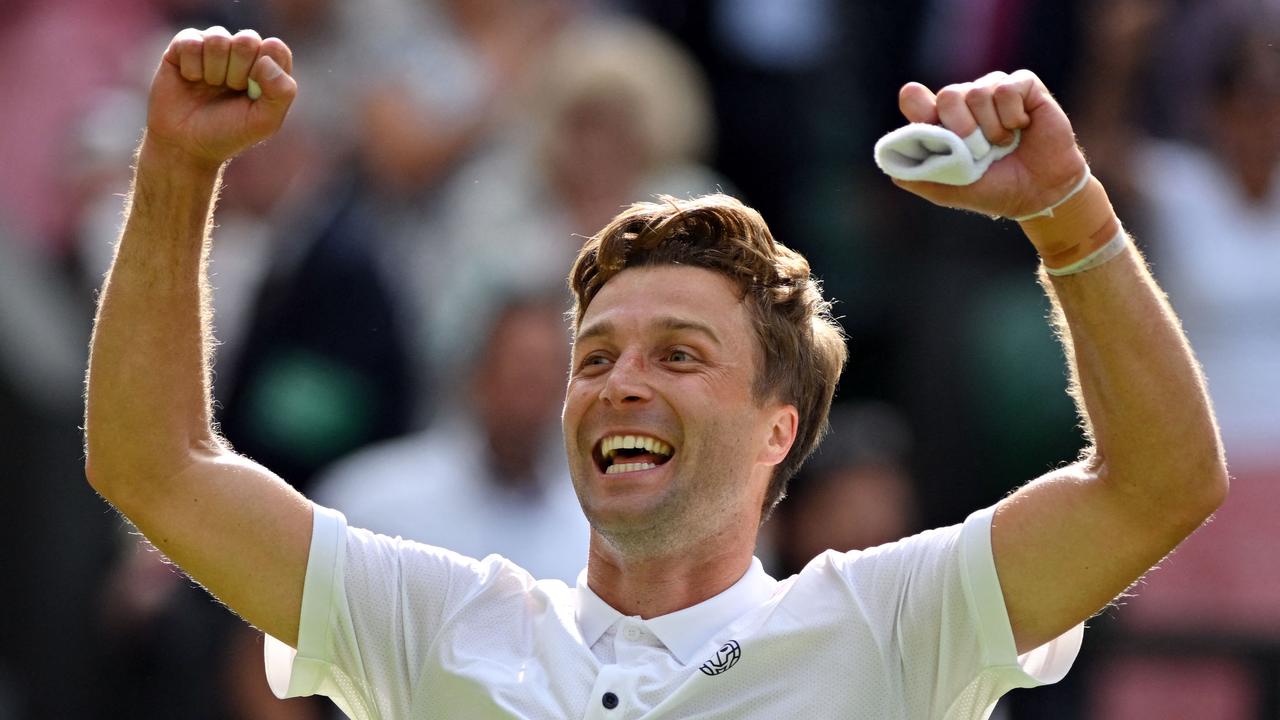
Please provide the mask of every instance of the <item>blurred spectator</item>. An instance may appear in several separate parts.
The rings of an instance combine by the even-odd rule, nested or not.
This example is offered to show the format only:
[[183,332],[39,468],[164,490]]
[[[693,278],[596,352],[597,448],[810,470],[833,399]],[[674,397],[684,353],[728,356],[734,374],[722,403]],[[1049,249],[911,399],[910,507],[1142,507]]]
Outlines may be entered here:
[[86,639],[91,633],[94,592],[110,552],[108,540],[113,519],[83,482],[83,457],[80,451],[81,394],[90,306],[34,243],[26,242],[0,210],[0,463],[4,476],[4,505],[9,511],[0,527],[0,589],[4,610],[0,615],[0,718],[87,717],[94,703],[94,672]]
[[843,110],[858,106],[859,94],[850,87],[848,69],[857,67],[853,49],[873,39],[860,37],[848,21],[850,4],[821,0],[800,0],[784,3],[755,0],[716,0],[700,3],[650,1],[626,3],[677,38],[696,58],[710,78],[709,86],[718,130],[712,156],[716,169],[732,180],[739,193],[768,220],[775,235],[804,249],[804,233],[820,223],[808,216],[825,214],[826,207],[813,202],[814,178],[833,179],[825,173],[835,165],[847,164],[848,155],[824,146],[832,134],[843,136],[848,129],[826,125],[825,121],[838,115],[840,124],[848,124],[852,116]]
[[512,102],[521,92],[569,9],[562,0],[379,0],[349,7],[345,17],[363,51],[360,102],[364,164],[387,194],[416,194],[432,186],[515,110]]
[[[14,70],[0,76],[0,125],[6,129],[0,138],[0,213],[8,216],[22,237],[54,256],[62,256],[74,247],[75,215],[64,207],[70,190],[65,170],[72,160],[65,152],[67,138],[80,117],[94,106],[98,89],[135,76],[140,63],[148,65],[159,55],[171,23],[189,21],[223,22],[222,3],[205,0],[53,0],[46,2],[12,1],[4,3],[4,22],[0,24],[0,63]],[[146,67],[147,78],[154,66]]]
[[562,31],[537,78],[537,94],[522,127],[511,126],[494,151],[463,168],[444,191],[439,232],[449,241],[448,255],[431,252],[420,254],[420,265],[435,265],[435,273],[424,269],[420,276],[435,278],[434,286],[424,288],[423,296],[429,306],[432,354],[444,359],[466,356],[470,314],[487,306],[510,290],[561,284],[585,236],[591,236],[625,205],[663,193],[684,197],[716,190],[720,178],[699,162],[711,141],[712,121],[703,77],[688,56],[657,30],[633,20],[609,16],[573,25]]
[[[1254,2],[1197,3],[1185,8],[1144,0],[1101,6],[1100,17],[1111,23],[1094,55],[1108,68],[1106,97],[1131,100],[1119,109],[1097,102],[1104,116],[1091,127],[1111,151],[1093,158],[1100,176],[1122,178],[1142,216],[1153,266],[1180,316],[1204,369],[1233,476],[1231,494],[1215,519],[1180,547],[1166,567],[1152,573],[1123,615],[1120,631],[1137,638],[1181,638],[1166,645],[1188,657],[1120,658],[1100,669],[1107,680],[1097,695],[1097,718],[1159,718],[1177,715],[1231,719],[1259,717],[1261,697],[1277,695],[1254,682],[1265,671],[1273,688],[1278,667],[1250,668],[1224,648],[1232,635],[1250,638],[1242,647],[1276,656],[1280,636],[1280,557],[1246,550],[1272,539],[1280,522],[1280,380],[1273,367],[1280,352],[1280,286],[1273,278],[1280,256],[1280,5]],[[1161,130],[1173,135],[1157,140],[1144,122],[1143,106],[1177,83],[1172,115]],[[1167,76],[1189,66],[1199,68],[1194,75]],[[1146,57],[1122,49],[1151,48]]]
[[129,74],[130,63],[152,34],[165,25],[160,3],[150,0],[61,0],[54,2],[22,2],[4,9],[5,21],[0,27],[0,61],[13,70],[0,77],[0,125],[6,129],[0,136],[0,213],[20,220],[21,235],[54,256],[67,251],[74,214],[65,212],[66,189],[62,172],[68,159],[62,152],[74,121],[83,113],[98,88]]
[[[405,316],[411,372],[420,391],[407,397],[415,424],[429,418],[435,407],[434,377],[441,372],[439,357],[428,344],[439,288],[452,281],[455,268],[450,257],[456,242],[453,217],[458,174],[492,153],[505,126],[527,127],[527,88],[541,67],[546,49],[573,8],[564,0],[377,0],[367,3],[327,3],[329,24],[314,46],[311,76],[300,79],[300,97],[306,99],[308,79],[321,97],[331,94],[338,99],[317,110],[338,132],[329,137],[351,182],[351,208],[362,217],[371,252]],[[295,0],[273,0],[268,18],[307,17]],[[350,142],[352,154],[346,159],[340,151]]]
[[785,501],[775,509],[769,534],[776,559],[773,575],[784,578],[799,572],[810,560],[830,548],[839,551],[859,550],[898,540],[922,529],[913,480],[908,465],[911,448],[910,432],[900,411],[884,403],[867,403],[836,407],[831,416],[831,432],[791,484]]
[[558,420],[568,361],[568,338],[560,304],[543,297],[510,298],[489,322],[476,317],[473,331],[483,339],[456,382],[457,395],[427,431],[370,447],[337,464],[319,480],[314,495],[316,502],[343,511],[352,525],[440,546],[478,558],[495,552],[512,560],[539,578],[558,578],[572,584],[585,564],[588,530],[568,476]]
[[[412,350],[405,337],[400,300],[375,255],[379,237],[369,229],[375,225],[357,202],[350,178],[329,176],[306,142],[291,150],[288,138],[277,138],[256,157],[239,158],[242,175],[229,174],[218,242],[233,240],[224,230],[238,229],[237,242],[248,250],[267,247],[270,257],[258,261],[267,269],[253,303],[241,351],[228,361],[231,383],[219,382],[214,389],[226,406],[219,415],[229,439],[238,450],[265,464],[305,493],[313,475],[334,460],[366,444],[407,432],[414,409]],[[242,203],[262,202],[271,188],[298,190],[300,194],[268,216],[259,213],[237,214],[247,209]],[[252,275],[246,262],[226,273]],[[246,185],[240,203],[231,202],[239,194],[237,182]]]
[[1210,90],[1204,97],[1203,143],[1146,142],[1134,156],[1139,191],[1146,206],[1155,266],[1178,310],[1207,375],[1230,460],[1239,468],[1280,471],[1280,379],[1272,360],[1280,355],[1280,286],[1273,274],[1280,265],[1280,5],[1250,4],[1254,11],[1221,9],[1205,40],[1215,48],[1209,63]]

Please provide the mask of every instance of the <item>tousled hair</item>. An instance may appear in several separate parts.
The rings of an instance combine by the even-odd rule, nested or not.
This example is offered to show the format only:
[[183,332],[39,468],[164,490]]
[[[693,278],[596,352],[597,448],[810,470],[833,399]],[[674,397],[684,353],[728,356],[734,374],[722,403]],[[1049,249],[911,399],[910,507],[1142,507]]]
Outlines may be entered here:
[[809,262],[799,253],[776,241],[759,213],[738,200],[720,193],[686,200],[660,195],[656,201],[632,204],[583,245],[567,280],[574,296],[574,329],[578,328],[589,304],[609,280],[627,268],[666,265],[684,265],[712,270],[729,278],[738,288],[756,334],[761,360],[752,387],[757,402],[777,400],[794,405],[798,412],[797,436],[788,454],[774,470],[761,511],[764,519],[785,495],[787,484],[823,437],[835,389],[847,357],[843,331],[831,315],[831,303],[823,298],[820,281],[811,275]]

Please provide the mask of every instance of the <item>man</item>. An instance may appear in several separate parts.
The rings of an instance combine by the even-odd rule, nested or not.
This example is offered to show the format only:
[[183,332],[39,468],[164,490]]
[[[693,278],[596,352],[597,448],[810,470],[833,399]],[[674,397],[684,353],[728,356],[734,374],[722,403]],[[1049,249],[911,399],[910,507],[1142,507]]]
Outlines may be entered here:
[[[298,651],[272,679],[280,693],[329,695],[352,717],[751,717],[984,718],[1007,689],[1054,681],[1066,671],[1079,645],[1079,627],[1204,521],[1225,497],[1227,477],[1208,398],[1178,325],[1085,165],[1066,117],[1038,79],[1024,71],[931,92],[916,83],[904,87],[899,100],[906,118],[1005,143],[1020,129],[1021,145],[971,186],[902,185],[934,202],[1019,219],[1049,272],[1093,446],[1080,461],[1042,477],[963,523],[864,553],[827,553],[785,582],[768,578],[750,556],[761,519],[820,435],[845,351],[803,257],[773,241],[757,213],[726,197],[632,206],[586,244],[572,271],[577,331],[562,421],[571,476],[592,530],[587,567],[575,590],[555,581],[539,582],[498,556],[480,560],[348,528],[340,514],[312,505],[271,472],[234,453],[210,426],[209,327],[203,257],[219,170],[230,157],[277,130],[296,92],[288,49],[280,40],[213,28],[175,35],[155,76],[128,219],[102,297],[92,348],[87,409],[88,477],[153,543],[243,618]],[[243,95],[250,78],[262,88],[257,101]]]
[[384,534],[442,546],[474,558],[499,553],[541,579],[574,580],[581,569],[590,531],[569,481],[558,426],[567,359],[566,331],[559,293],[547,296],[528,294],[492,299],[497,307],[490,318],[472,316],[475,337],[450,381],[439,386],[455,388],[428,429],[366,448],[334,464],[319,477],[310,495],[319,503],[342,512],[350,524]]

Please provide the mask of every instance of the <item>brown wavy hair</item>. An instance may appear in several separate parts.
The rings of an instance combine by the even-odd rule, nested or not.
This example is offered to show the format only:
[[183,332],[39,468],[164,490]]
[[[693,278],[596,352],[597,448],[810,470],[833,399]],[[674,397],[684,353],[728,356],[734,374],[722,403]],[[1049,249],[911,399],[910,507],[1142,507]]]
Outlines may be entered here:
[[583,245],[567,279],[574,296],[573,323],[576,332],[591,301],[609,280],[626,268],[676,264],[704,268],[723,274],[736,284],[747,307],[763,358],[754,381],[753,392],[758,403],[777,400],[794,405],[798,412],[797,436],[788,454],[774,470],[762,509],[763,520],[785,495],[787,484],[818,444],[827,429],[827,419],[838,380],[847,359],[844,332],[831,315],[831,303],[823,298],[820,281],[812,275],[808,261],[799,253],[776,241],[760,214],[736,199],[720,193],[686,200],[660,195],[655,202],[634,203]]

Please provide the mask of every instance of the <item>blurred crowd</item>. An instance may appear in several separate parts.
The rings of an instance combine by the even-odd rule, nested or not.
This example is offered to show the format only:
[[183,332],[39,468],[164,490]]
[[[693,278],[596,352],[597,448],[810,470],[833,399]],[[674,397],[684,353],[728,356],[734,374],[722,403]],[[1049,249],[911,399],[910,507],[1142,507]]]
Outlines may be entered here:
[[110,260],[155,64],[172,33],[185,26],[252,27],[290,43],[301,93],[282,132],[229,165],[211,259],[218,345],[215,383],[218,423],[235,447],[359,525],[480,556],[497,551],[542,576],[574,581],[585,560],[587,529],[568,480],[558,423],[568,352],[564,276],[579,245],[624,205],[662,193],[683,197],[724,189],[761,210],[778,238],[809,256],[851,337],[851,365],[840,385],[830,436],[764,529],[759,554],[776,577],[791,574],[824,549],[857,550],[955,521],[1077,454],[1082,443],[1031,249],[1013,224],[931,207],[893,187],[870,162],[873,140],[898,125],[897,88],[910,79],[936,86],[1018,66],[1034,69],[1067,107],[1093,165],[1164,285],[1204,365],[1233,472],[1232,494],[1216,520],[1196,534],[1115,611],[1095,619],[1076,668],[1061,685],[1012,695],[997,709],[1000,718],[1257,718],[1280,702],[1280,410],[1280,6],[1275,0],[908,0],[887,4],[833,0],[262,0],[7,0],[0,32],[0,258],[0,459],[9,514],[0,526],[0,718],[332,718],[325,704],[271,698],[262,674],[261,640],[151,549],[83,480],[82,380],[95,291]]

